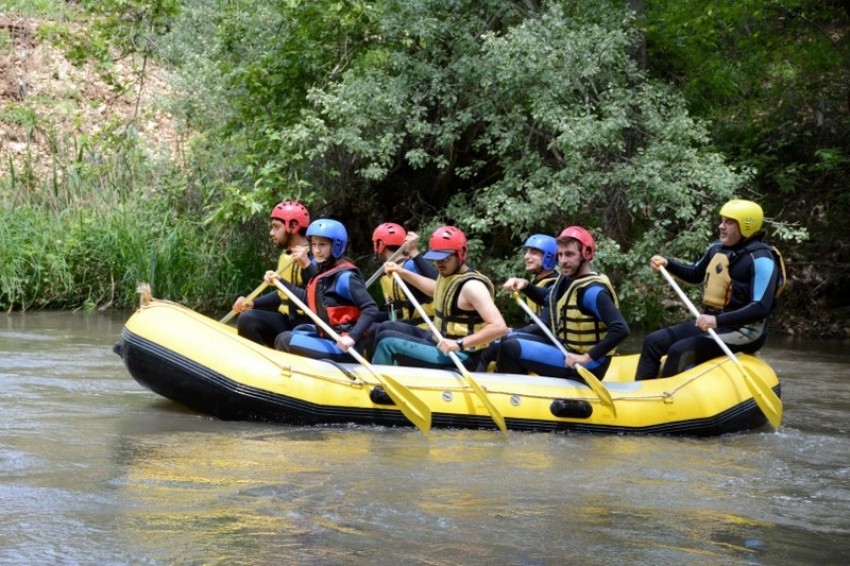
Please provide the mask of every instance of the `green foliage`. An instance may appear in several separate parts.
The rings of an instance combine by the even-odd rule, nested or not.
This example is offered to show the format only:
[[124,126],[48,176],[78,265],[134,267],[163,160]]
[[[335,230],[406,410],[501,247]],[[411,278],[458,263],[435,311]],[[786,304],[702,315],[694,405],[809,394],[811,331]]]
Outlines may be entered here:
[[184,120],[188,128],[209,132],[192,147],[202,155],[215,155],[215,159],[195,161],[199,174],[214,181],[218,204],[211,209],[209,219],[215,222],[243,222],[283,198],[313,200],[314,190],[288,169],[279,131],[298,121],[309,89],[333,79],[349,67],[360,46],[370,42],[369,19],[376,10],[374,3],[333,0],[270,2],[259,0],[217,3],[195,0],[184,3],[182,18],[173,26],[166,45],[167,58],[179,67],[178,89],[186,95],[173,105],[174,113]]
[[25,17],[41,17],[62,19],[68,13],[67,0],[0,0],[0,14],[15,15]]
[[[479,13],[466,2],[453,3],[407,2],[389,7],[380,21],[383,56],[373,66],[347,71],[338,81],[309,91],[311,105],[298,124],[280,130],[283,165],[341,209],[369,214],[398,193],[392,177],[403,171],[408,184],[417,176],[432,180],[403,189],[428,196],[421,210],[414,210],[414,224],[430,225],[426,217],[437,210],[471,234],[490,241],[482,266],[500,274],[508,272],[500,258],[512,257],[523,237],[532,232],[554,232],[569,224],[582,224],[610,236],[617,247],[608,254],[608,265],[624,278],[630,277],[637,257],[648,258],[664,241],[683,248],[683,234],[703,233],[702,246],[708,241],[718,206],[741,188],[751,172],[729,168],[721,155],[709,151],[707,127],[688,114],[683,100],[671,89],[644,76],[629,54],[638,39],[634,24],[625,12],[567,12],[557,5],[530,15],[505,2],[486,3]],[[628,314],[639,320],[646,309],[644,287],[624,285],[623,299]],[[605,255],[600,255],[600,267],[606,267]]]
[[[241,289],[252,285],[265,264],[259,255],[255,232],[234,233],[221,226],[202,227],[198,196],[188,191],[185,179],[170,163],[157,160],[142,149],[137,139],[124,129],[106,127],[100,134],[55,147],[53,175],[44,179],[29,177],[24,185],[20,176],[3,176],[0,186],[0,309],[130,307],[138,302],[134,292],[139,281],[151,282],[156,296],[175,300],[199,308],[221,308]],[[252,274],[252,279],[245,279],[241,273]]]
[[[239,0],[94,0],[82,4],[97,16],[88,36],[58,22],[40,29],[78,61],[94,61],[107,77],[116,58],[131,55],[143,82],[146,61],[155,56],[172,65],[177,94],[169,104],[190,137],[179,168],[147,154],[126,124],[102,124],[99,133],[65,141],[24,105],[4,105],[0,118],[51,138],[54,170],[40,176],[26,163],[0,180],[5,215],[0,240],[0,306],[132,304],[135,279],[152,281],[155,294],[193,304],[218,302],[256,284],[262,254],[257,245],[271,204],[287,197],[307,203],[314,216],[336,216],[347,224],[354,250],[369,250],[368,236],[377,223],[392,219],[427,236],[438,223],[457,223],[470,235],[473,264],[500,280],[523,271],[517,260],[522,241],[531,232],[554,233],[570,223],[590,227],[600,245],[594,267],[612,276],[629,322],[650,327],[683,314],[661,280],[645,266],[655,252],[685,260],[699,256],[713,236],[719,205],[733,195],[765,202],[772,239],[805,240],[809,217],[821,226],[845,224],[850,200],[843,188],[850,164],[846,149],[847,15],[836,1],[652,2],[638,20],[622,1],[388,0]],[[645,33],[649,67],[637,58]]]
[[[848,171],[846,131],[850,128],[850,109],[847,105],[847,85],[850,78],[850,49],[845,41],[850,19],[845,2],[797,0],[720,2],[705,1],[684,3],[668,0],[648,4],[646,27],[651,69],[679,86],[692,109],[713,122],[712,136],[715,144],[735,162],[746,164],[758,172],[753,181],[767,200],[768,208],[779,208],[782,201],[801,198],[818,202],[844,184]],[[846,216],[843,208],[834,211],[833,223]],[[804,221],[812,205],[795,213]]]

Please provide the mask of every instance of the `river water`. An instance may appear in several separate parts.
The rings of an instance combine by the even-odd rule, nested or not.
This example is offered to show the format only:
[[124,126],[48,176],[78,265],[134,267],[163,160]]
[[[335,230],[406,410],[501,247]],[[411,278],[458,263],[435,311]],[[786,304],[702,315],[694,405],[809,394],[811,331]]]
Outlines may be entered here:
[[129,313],[36,312],[0,314],[0,564],[514,564],[847,564],[850,557],[850,343],[771,340],[762,352],[780,376],[785,409],[783,427],[708,439],[512,433],[506,442],[496,431],[436,430],[427,438],[416,430],[361,427],[315,428],[219,421],[187,410],[137,385],[111,350]]

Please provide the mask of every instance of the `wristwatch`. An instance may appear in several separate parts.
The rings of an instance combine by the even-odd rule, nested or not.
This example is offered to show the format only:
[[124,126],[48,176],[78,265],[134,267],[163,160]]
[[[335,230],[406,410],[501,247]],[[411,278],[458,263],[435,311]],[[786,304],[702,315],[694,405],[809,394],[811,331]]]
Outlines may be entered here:
[[456,339],[456,343],[458,346],[460,351],[463,351],[464,349],[464,341],[463,337],[461,337]]

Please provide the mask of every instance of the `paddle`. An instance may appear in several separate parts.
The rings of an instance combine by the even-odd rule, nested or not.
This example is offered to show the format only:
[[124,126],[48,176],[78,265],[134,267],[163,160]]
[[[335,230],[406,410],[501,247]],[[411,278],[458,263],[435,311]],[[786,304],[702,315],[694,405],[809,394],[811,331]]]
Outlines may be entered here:
[[[253,292],[246,297],[245,302],[250,301],[257,297],[268,285],[268,284],[264,282],[256,288]],[[228,314],[223,317],[219,322],[223,324],[227,324],[232,318],[238,314],[235,310],[231,310]]]
[[[579,364],[575,364],[576,369],[581,377],[600,399],[604,405],[608,407],[616,418],[616,410],[611,395],[599,379],[591,372]],[[553,344],[559,349],[566,359],[568,352],[561,342],[553,335],[551,331],[543,322],[522,299],[516,290],[513,295],[517,303],[546,335]]]
[[[451,359],[468,385],[472,388],[475,393],[484,405],[501,431],[507,436],[508,434],[506,423],[501,414],[488,398],[484,389],[478,384],[465,367],[455,353],[450,351],[448,355]],[[412,293],[406,284],[397,273],[393,272],[392,276],[416,310],[429,327],[437,342],[444,339],[422,306]]]
[[391,261],[394,261],[403,254],[406,245],[402,245],[394,252],[390,256],[386,261],[382,263],[378,270],[369,277],[365,283],[365,286],[368,288],[383,274],[384,270],[384,264]]
[[[253,292],[246,297],[245,302],[250,301],[257,297],[269,284],[264,282],[253,291]],[[293,233],[285,232],[284,238],[280,245],[281,248],[285,249],[289,249],[291,241],[293,237]],[[223,317],[219,322],[226,325],[232,318],[238,314],[235,310],[231,310],[228,314]],[[277,272],[281,274],[281,271]]]
[[[361,354],[352,347],[347,351],[375,377],[396,405],[409,420],[426,435],[431,428],[431,410],[422,400],[417,397],[405,386],[391,377],[378,373],[374,366],[365,359]],[[274,279],[274,285],[289,297],[292,302],[305,313],[329,336],[339,342],[340,336],[332,328],[304,303],[290,290],[278,280]]]
[[[779,429],[782,417],[782,401],[769,386],[759,377],[753,374],[744,367],[733,353],[712,328],[708,328],[708,332],[725,354],[733,361],[740,371],[749,390],[757,404],[774,428]],[[691,314],[698,318],[700,313],[688,297],[663,266],[659,266],[659,270],[680,298],[684,302]]]

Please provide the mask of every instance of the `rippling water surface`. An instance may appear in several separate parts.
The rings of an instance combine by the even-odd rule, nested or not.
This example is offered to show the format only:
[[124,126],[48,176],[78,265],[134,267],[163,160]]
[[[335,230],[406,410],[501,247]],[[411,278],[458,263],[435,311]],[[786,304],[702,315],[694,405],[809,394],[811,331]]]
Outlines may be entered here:
[[605,564],[631,562],[662,564],[848,564],[850,532],[850,350],[849,344],[771,341],[762,353],[781,375],[785,420],[779,432],[765,430],[710,439],[512,433],[506,443],[497,432],[436,430],[427,438],[416,431],[362,427],[310,428],[219,421],[185,410],[137,385],[111,350],[129,313],[57,313],[0,314],[0,564],[167,564]]

